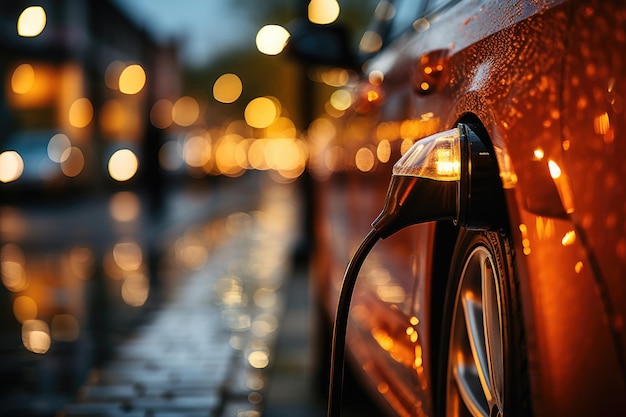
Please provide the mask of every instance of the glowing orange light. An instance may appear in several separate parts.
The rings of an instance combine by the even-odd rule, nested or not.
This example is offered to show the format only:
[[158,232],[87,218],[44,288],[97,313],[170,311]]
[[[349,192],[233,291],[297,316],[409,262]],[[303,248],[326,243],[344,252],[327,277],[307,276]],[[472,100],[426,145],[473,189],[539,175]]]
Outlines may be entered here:
[[311,0],[308,6],[308,18],[310,22],[317,24],[330,24],[338,19],[340,12],[340,4],[335,0]]
[[344,69],[336,68],[335,68],[322,72],[319,76],[322,82],[329,86],[336,87],[340,87],[344,86],[348,83],[350,75],[348,71]]
[[38,308],[36,303],[31,297],[25,296],[20,296],[15,299],[13,306],[13,311],[16,318],[18,322],[23,323],[28,320],[34,320],[37,316]]
[[139,93],[144,87],[146,82],[146,74],[143,68],[138,64],[133,64],[126,67],[121,73],[119,77],[119,91],[125,94],[132,95]]
[[391,145],[389,141],[387,140],[382,140],[378,145],[377,147],[376,154],[377,157],[380,162],[385,163],[389,161],[391,157]]
[[174,104],[172,111],[172,118],[174,122],[180,126],[186,127],[190,126],[198,120],[200,113],[200,107],[198,102],[195,98],[188,96],[182,96]]
[[367,93],[367,101],[369,102],[373,102],[379,99],[380,97],[379,93],[375,90],[369,90]]
[[563,237],[561,242],[563,246],[568,246],[574,244],[576,240],[576,235],[575,231],[571,230],[573,231],[568,231]]
[[580,261],[575,264],[574,269],[576,273],[580,273],[582,270],[584,265],[582,261]]
[[385,383],[379,383],[377,387],[377,391],[382,394],[384,394],[388,392],[389,390],[389,385]]
[[244,115],[246,121],[251,127],[260,128],[264,128],[270,126],[275,120],[279,114],[278,110],[273,100],[267,97],[259,97],[250,101],[246,107]]
[[237,75],[228,73],[230,74],[224,74],[217,79],[213,87],[213,95],[216,100],[223,103],[233,103],[239,98],[242,92],[242,84],[241,80]]
[[358,150],[355,157],[355,162],[358,169],[363,172],[368,172],[372,170],[375,164],[375,158],[373,152],[369,148],[363,147]]
[[83,128],[87,126],[91,121],[93,117],[93,107],[89,99],[85,98],[79,98],[72,103],[69,110],[69,123],[73,126],[79,128]]
[[337,90],[331,95],[330,100],[330,104],[336,109],[342,111],[347,110],[351,106],[352,102],[352,96],[349,91],[343,90]]
[[606,112],[596,117],[595,117],[593,121],[594,129],[595,133],[602,135],[606,134],[609,130],[610,126],[610,122],[608,114]]
[[16,94],[25,94],[29,92],[33,87],[35,83],[35,72],[33,66],[29,64],[25,63],[18,66],[13,72],[11,79],[11,85],[12,91]]

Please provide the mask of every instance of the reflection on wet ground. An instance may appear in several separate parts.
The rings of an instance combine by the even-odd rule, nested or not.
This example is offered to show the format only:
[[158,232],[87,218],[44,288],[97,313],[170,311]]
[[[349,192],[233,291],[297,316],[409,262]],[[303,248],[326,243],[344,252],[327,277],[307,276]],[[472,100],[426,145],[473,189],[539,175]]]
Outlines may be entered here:
[[[112,393],[111,380],[123,392],[124,377],[115,373],[134,362],[133,375],[159,381],[159,375],[169,381],[186,379],[182,375],[210,378],[214,392],[223,391],[235,365],[246,371],[238,389],[248,394],[236,397],[247,404],[261,403],[264,383],[260,373],[270,365],[270,343],[277,328],[281,299],[277,294],[285,277],[289,247],[298,236],[292,185],[279,185],[253,176],[238,180],[236,187],[214,185],[198,193],[178,190],[168,197],[163,217],[156,223],[143,212],[142,199],[131,193],[116,194],[106,201],[21,207],[3,206],[0,212],[2,297],[0,322],[2,358],[0,365],[0,407],[14,415],[54,415],[54,411],[70,401],[81,386],[80,401],[97,399]],[[121,394],[125,411],[150,409],[150,399],[177,397],[170,387],[151,388],[134,379],[125,393],[134,395],[132,404]],[[197,406],[224,405],[216,396],[207,395]],[[100,364],[111,364],[100,371],[88,373]]]

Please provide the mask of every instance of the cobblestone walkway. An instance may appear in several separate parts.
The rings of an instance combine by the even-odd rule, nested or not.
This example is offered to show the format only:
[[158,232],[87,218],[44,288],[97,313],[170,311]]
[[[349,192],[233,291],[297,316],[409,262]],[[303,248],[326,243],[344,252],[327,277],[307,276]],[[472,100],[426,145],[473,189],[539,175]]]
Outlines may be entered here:
[[[178,279],[163,306],[152,313],[152,317],[117,348],[113,359],[100,369],[93,370],[73,403],[67,405],[58,413],[58,417],[135,417],[220,416],[255,417],[261,414],[267,382],[267,370],[270,366],[281,314],[285,304],[281,288],[290,270],[289,257],[298,236],[293,233],[299,229],[293,186],[270,184],[263,191],[258,211],[239,212],[198,227],[195,231],[211,241],[208,256],[201,269]],[[188,256],[202,256],[202,249],[192,245],[185,248]]]

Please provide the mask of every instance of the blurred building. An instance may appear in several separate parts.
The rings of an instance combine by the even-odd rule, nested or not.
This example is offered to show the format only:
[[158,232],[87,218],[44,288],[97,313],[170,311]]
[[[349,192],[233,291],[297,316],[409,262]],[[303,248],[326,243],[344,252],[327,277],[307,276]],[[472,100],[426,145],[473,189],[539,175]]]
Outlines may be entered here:
[[[58,0],[42,0],[32,14],[43,17],[44,29],[38,34],[19,26],[29,24],[21,21],[30,5],[27,1],[0,2],[0,97],[0,159],[5,150],[16,150],[23,161],[16,163],[22,174],[8,172],[15,154],[7,155],[0,165],[0,187],[18,191],[35,187],[62,189],[72,185],[81,185],[90,190],[97,189],[108,181],[107,162],[111,152],[120,147],[132,149],[140,162],[157,158],[145,152],[158,152],[158,144],[145,147],[150,128],[149,115],[153,103],[160,99],[175,99],[181,93],[181,73],[175,41],[164,45],[155,42],[144,28],[139,27],[110,1]],[[149,169],[152,164],[143,164]]]

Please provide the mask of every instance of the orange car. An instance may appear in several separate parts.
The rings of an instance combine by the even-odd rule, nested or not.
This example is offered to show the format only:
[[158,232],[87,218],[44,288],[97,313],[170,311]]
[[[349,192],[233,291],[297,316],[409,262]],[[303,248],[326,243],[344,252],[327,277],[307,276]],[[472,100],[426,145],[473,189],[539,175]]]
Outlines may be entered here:
[[[315,217],[317,250],[314,264],[316,294],[326,318],[333,320],[342,276],[348,260],[385,203],[390,177],[400,175],[406,158],[391,168],[403,153],[419,153],[443,135],[450,138],[459,152],[433,151],[423,163],[434,172],[456,175],[451,179],[409,174],[440,184],[450,181],[453,193],[411,191],[414,202],[403,223],[386,231],[363,265],[352,299],[347,337],[348,362],[390,415],[409,416],[626,416],[626,187],[619,178],[626,178],[626,3],[614,1],[399,0],[382,2],[376,10],[374,23],[361,42],[363,75],[352,90],[352,105],[317,144],[311,171],[317,179]],[[326,63],[344,61],[345,55],[332,56],[337,48],[311,49],[314,30],[293,36],[293,50],[309,59],[323,56]],[[432,213],[421,218],[416,207],[432,208]],[[337,42],[343,40],[334,32],[318,28]],[[475,146],[468,157],[462,146]],[[454,206],[446,212],[444,199]]]

